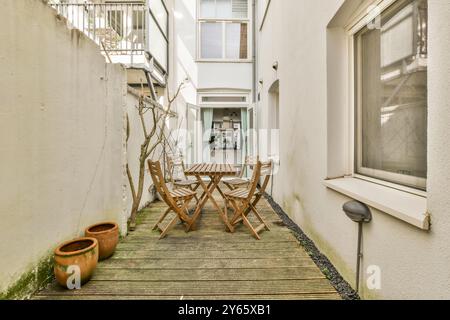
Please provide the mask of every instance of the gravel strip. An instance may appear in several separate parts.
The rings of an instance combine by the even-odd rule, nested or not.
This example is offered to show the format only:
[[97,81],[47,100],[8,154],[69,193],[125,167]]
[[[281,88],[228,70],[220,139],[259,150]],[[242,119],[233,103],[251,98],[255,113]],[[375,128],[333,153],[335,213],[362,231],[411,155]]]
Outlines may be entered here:
[[273,209],[278,215],[286,226],[291,230],[297,239],[315,263],[331,283],[344,300],[360,300],[359,296],[351,286],[343,278],[326,256],[321,253],[315,245],[313,241],[307,237],[297,224],[294,223],[278,204],[273,199],[270,195],[266,194],[266,198]]

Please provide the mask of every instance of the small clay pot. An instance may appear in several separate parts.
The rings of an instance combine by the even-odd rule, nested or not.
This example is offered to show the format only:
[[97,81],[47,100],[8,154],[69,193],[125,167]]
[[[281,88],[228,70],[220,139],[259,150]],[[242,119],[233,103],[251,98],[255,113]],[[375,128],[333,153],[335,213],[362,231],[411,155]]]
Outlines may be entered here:
[[98,248],[98,241],[94,238],[80,238],[69,241],[62,244],[55,249],[54,266],[54,272],[56,279],[60,285],[67,288],[67,281],[70,276],[74,274],[74,270],[69,267],[78,266],[80,273],[80,283],[83,284],[89,281],[97,265],[99,253]]
[[117,223],[111,222],[104,222],[88,227],[85,231],[85,236],[95,238],[98,240],[99,246],[99,260],[103,260],[108,258],[113,255],[114,252],[119,241],[119,229]]

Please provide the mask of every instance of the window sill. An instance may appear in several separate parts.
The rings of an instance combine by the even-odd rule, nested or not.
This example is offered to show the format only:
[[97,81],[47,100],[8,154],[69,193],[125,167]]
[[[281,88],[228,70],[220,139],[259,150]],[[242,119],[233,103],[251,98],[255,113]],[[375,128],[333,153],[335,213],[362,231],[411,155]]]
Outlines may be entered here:
[[330,189],[366,204],[369,206],[386,213],[410,224],[422,230],[430,230],[430,218],[427,212],[427,199],[424,197],[395,189],[357,178],[350,177],[348,178],[342,178],[327,180],[324,181],[324,185]]

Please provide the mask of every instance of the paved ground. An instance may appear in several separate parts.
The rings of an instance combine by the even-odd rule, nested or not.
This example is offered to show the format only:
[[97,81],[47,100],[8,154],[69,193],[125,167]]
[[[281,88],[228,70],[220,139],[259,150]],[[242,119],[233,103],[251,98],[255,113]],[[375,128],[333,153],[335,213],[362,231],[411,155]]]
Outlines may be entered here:
[[339,295],[297,241],[289,229],[287,229],[265,200],[260,201],[259,210],[270,224],[271,232],[261,232],[262,240],[256,241],[244,226],[239,226],[234,234],[227,233],[217,213],[212,210],[212,206],[207,205],[195,231],[185,234],[183,226],[179,225],[163,240],[158,240],[158,232],[150,230],[157,217],[167,208],[159,201],[141,213],[137,230],[120,243],[114,256],[108,260],[100,263],[92,280],[77,291],[68,291],[53,283],[34,297],[36,299],[219,299],[340,299]]

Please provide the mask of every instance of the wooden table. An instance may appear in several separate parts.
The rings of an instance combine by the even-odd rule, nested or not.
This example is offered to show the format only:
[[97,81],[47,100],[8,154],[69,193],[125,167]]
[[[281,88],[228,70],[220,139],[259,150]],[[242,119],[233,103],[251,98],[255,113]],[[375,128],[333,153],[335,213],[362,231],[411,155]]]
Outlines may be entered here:
[[[219,185],[220,182],[223,177],[233,177],[237,175],[237,170],[233,165],[225,164],[196,164],[184,172],[187,177],[191,176],[195,177],[204,191],[200,199],[191,223],[188,227],[188,231],[191,230],[196,221],[200,215],[202,210],[208,201],[209,199],[217,210],[221,218],[230,232],[234,232],[234,229],[228,220],[227,212],[225,213],[214,198],[212,193],[217,189],[223,198],[224,195]],[[202,177],[209,177],[211,180],[207,186]]]

